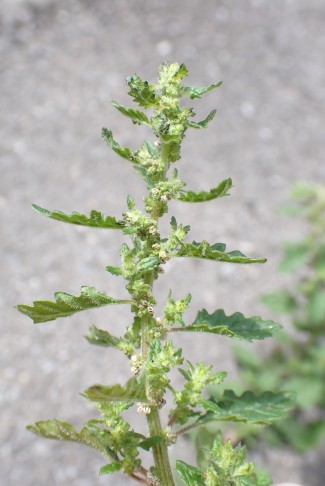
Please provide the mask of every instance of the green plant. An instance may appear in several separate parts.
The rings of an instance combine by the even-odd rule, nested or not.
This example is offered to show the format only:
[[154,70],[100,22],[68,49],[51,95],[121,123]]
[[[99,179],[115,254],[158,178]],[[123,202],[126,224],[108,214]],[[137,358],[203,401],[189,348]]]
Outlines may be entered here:
[[[295,203],[285,208],[290,214],[303,218],[307,222],[308,232],[300,241],[287,244],[284,249],[284,254],[279,270],[296,274],[296,282],[292,288],[286,288],[263,297],[263,301],[271,310],[289,315],[293,328],[277,334],[277,345],[272,347],[267,357],[258,357],[239,347],[235,351],[240,370],[241,381],[255,391],[261,392],[269,387],[275,390],[289,390],[296,393],[296,406],[293,414],[284,421],[279,421],[263,433],[263,437],[275,443],[283,442],[300,451],[305,451],[318,445],[324,437],[325,431],[324,413],[325,409],[325,356],[324,351],[325,333],[325,186],[299,182],[293,187],[292,194]],[[249,429],[249,434],[260,436],[257,429]]]
[[[130,162],[147,185],[147,194],[144,198],[145,214],[137,208],[131,196],[127,197],[127,210],[120,220],[93,210],[88,217],[76,212],[69,215],[56,211],[49,211],[34,205],[35,210],[45,216],[68,223],[93,227],[119,230],[131,240],[130,245],[123,243],[120,250],[122,266],[107,266],[106,270],[113,275],[124,277],[130,297],[126,300],[116,299],[91,287],[82,287],[79,297],[58,291],[54,301],[36,301],[31,305],[19,305],[18,309],[38,323],[50,321],[85,310],[113,304],[129,304],[135,317],[121,338],[93,325],[87,338],[91,344],[118,348],[129,359],[132,376],[126,384],[109,386],[96,385],[87,389],[83,394],[100,412],[100,417],[89,420],[79,432],[71,424],[57,420],[41,421],[27,428],[42,437],[80,442],[96,449],[105,456],[107,464],[101,468],[100,475],[119,471],[144,484],[172,486],[174,482],[167,446],[174,443],[181,434],[212,421],[234,421],[258,423],[269,423],[284,416],[291,405],[291,398],[287,393],[255,395],[247,393],[240,397],[229,390],[217,400],[204,398],[202,392],[208,383],[220,384],[225,378],[225,372],[215,373],[211,367],[202,363],[194,364],[184,360],[181,349],[177,349],[166,336],[175,332],[210,333],[248,341],[270,337],[280,326],[257,317],[245,318],[240,312],[228,316],[220,309],[210,314],[202,309],[191,324],[186,324],[183,315],[190,303],[191,295],[186,295],[182,300],[175,300],[170,292],[161,317],[156,315],[153,284],[168,261],[174,258],[187,257],[242,264],[263,263],[264,258],[250,258],[238,251],[227,251],[224,243],[209,244],[205,241],[189,243],[184,241],[190,229],[171,218],[169,235],[161,238],[158,221],[168,211],[168,202],[173,199],[192,203],[207,201],[227,195],[232,185],[231,179],[227,179],[209,191],[194,192],[185,190],[185,183],[178,178],[176,169],[169,175],[170,166],[180,159],[181,142],[188,128],[204,129],[215,116],[215,109],[201,122],[192,121],[193,110],[180,105],[181,97],[199,98],[222,83],[217,83],[202,88],[186,87],[181,82],[187,74],[186,66],[173,63],[160,66],[158,85],[153,85],[135,75],[127,79],[129,94],[141,108],[151,108],[151,117],[139,110],[124,107],[113,101],[113,106],[135,124],[150,126],[156,139],[155,144],[146,140],[136,152],[121,146],[114,140],[111,130],[103,129],[102,134],[108,146],[120,156]],[[257,474],[252,463],[245,463],[245,449],[240,447],[233,449],[229,441],[225,443],[216,435],[213,447],[206,454],[207,465],[204,469],[178,461],[176,467],[181,478],[187,485],[256,485],[269,484],[269,480]],[[149,435],[135,432],[122,413],[134,405],[147,419]],[[174,389],[168,374],[176,366],[184,379],[183,389]],[[161,424],[160,409],[166,406],[167,390],[174,399],[169,411],[169,419],[165,426]],[[146,450],[153,455],[153,465],[148,471],[141,462]]]

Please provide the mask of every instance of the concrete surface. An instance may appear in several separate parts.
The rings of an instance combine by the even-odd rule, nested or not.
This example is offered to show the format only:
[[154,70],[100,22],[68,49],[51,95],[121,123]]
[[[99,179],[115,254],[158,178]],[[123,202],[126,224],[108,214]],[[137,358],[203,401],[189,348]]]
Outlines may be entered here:
[[[103,325],[112,330],[126,326],[130,315],[124,310],[94,311],[68,319],[37,326],[14,310],[15,304],[51,298],[57,289],[77,294],[81,285],[92,285],[115,296],[126,295],[119,280],[104,272],[105,265],[115,263],[122,240],[121,234],[76,228],[39,217],[29,208],[32,202],[54,210],[87,212],[93,208],[118,216],[124,211],[126,195],[131,193],[139,200],[144,187],[129,165],[104,146],[99,135],[102,125],[112,129],[118,142],[135,149],[148,134],[115,112],[109,100],[129,103],[124,77],[136,72],[145,79],[156,80],[156,67],[164,60],[184,62],[190,71],[188,84],[204,85],[222,79],[225,85],[194,104],[199,118],[216,106],[219,114],[208,130],[187,134],[179,173],[192,189],[207,188],[231,175],[235,185],[231,197],[198,206],[173,204],[170,211],[179,221],[192,225],[192,238],[227,242],[229,248],[268,257],[268,264],[246,268],[198,261],[171,263],[158,286],[163,298],[172,286],[178,299],[191,290],[193,297],[190,316],[203,307],[271,316],[260,304],[258,296],[287,281],[276,273],[283,241],[297,238],[303,229],[298,222],[276,212],[294,180],[324,181],[325,3],[321,0],[217,0],[109,0],[2,0],[0,4],[1,56],[1,192],[0,196],[2,261],[0,301],[2,306],[0,373],[1,396],[0,455],[2,462],[0,480],[2,486],[53,486],[128,485],[133,483],[118,476],[98,478],[98,469],[104,463],[100,457],[83,447],[38,439],[24,430],[25,425],[40,419],[56,417],[72,421],[78,427],[92,415],[91,407],[77,394],[94,382],[111,383],[128,378],[128,363],[116,353],[90,347],[83,338],[90,324]],[[261,450],[256,458],[259,464],[270,469],[276,482],[294,481],[307,486],[324,486],[324,448],[301,457],[288,450]],[[207,358],[219,368],[235,373],[227,338],[184,338],[182,344],[193,361]],[[186,445],[174,455],[184,457]]]

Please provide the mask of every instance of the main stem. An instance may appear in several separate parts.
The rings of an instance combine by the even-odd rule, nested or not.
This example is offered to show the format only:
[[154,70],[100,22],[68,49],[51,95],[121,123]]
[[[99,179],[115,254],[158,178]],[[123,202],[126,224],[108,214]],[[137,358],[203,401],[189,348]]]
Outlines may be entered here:
[[[174,481],[170,464],[167,444],[163,441],[153,446],[153,453],[155,465],[161,486],[174,486]],[[162,433],[162,429],[158,407],[154,407],[149,415],[147,415],[147,420],[150,437],[159,437]],[[142,358],[144,362],[147,357],[148,348],[150,339],[149,334],[150,319],[143,317],[141,325],[141,340]],[[152,276],[145,280],[152,286]]]
[[[172,473],[168,452],[168,445],[163,441],[153,446],[153,453],[155,465],[159,479],[161,483],[161,486],[173,486],[175,485]],[[149,415],[147,415],[147,420],[150,437],[159,437],[162,433],[162,427],[158,408],[154,407]],[[148,347],[150,342],[149,329],[151,324],[150,319],[143,319],[141,327],[141,340],[142,358],[144,362],[147,357]],[[160,156],[165,165],[166,170],[163,178],[164,178],[169,167],[169,148],[168,144],[161,143],[161,149]],[[146,282],[153,288],[153,275],[151,275],[146,278]]]

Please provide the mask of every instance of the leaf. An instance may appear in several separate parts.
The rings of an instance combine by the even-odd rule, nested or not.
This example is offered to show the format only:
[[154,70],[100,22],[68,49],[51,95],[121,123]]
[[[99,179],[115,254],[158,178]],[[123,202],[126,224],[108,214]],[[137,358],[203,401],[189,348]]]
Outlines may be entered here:
[[128,93],[134,100],[137,103],[141,106],[147,108],[154,106],[156,107],[159,100],[156,95],[155,91],[154,86],[146,81],[143,81],[139,76],[135,75],[127,78],[127,83],[130,89]]
[[110,266],[106,266],[106,270],[112,274],[113,275],[118,276],[123,275],[123,269],[120,267]]
[[132,151],[128,148],[126,147],[122,147],[113,139],[113,135],[111,131],[106,128],[102,128],[102,137],[107,144],[109,146],[119,155],[123,158],[125,159],[133,162],[134,159]]
[[47,217],[64,222],[78,225],[98,228],[117,229],[123,229],[125,225],[125,222],[116,220],[116,218],[111,216],[107,216],[95,210],[92,210],[89,217],[86,216],[77,212],[74,212],[70,215],[64,213],[60,211],[51,211],[43,208],[37,205],[33,204],[32,206],[35,211]]
[[203,424],[212,421],[221,421],[248,422],[253,424],[268,425],[277,420],[281,420],[287,417],[289,412],[293,407],[295,402],[293,393],[283,392],[277,393],[265,392],[260,395],[255,395],[252,391],[247,391],[240,396],[236,396],[234,392],[227,389],[221,399],[211,398],[208,400],[201,398],[199,404],[208,412],[196,421]]
[[106,446],[106,447],[89,431],[87,427],[82,428],[79,432],[70,424],[57,419],[52,420],[40,421],[26,427],[28,430],[39,436],[46,438],[67,441],[77,442],[86,445],[95,449],[106,456],[116,459],[116,454]]
[[229,178],[220,183],[217,187],[213,188],[208,192],[202,191],[198,192],[190,191],[184,191],[177,199],[186,202],[202,202],[212,200],[216,198],[227,196],[229,195],[228,192],[232,185],[232,180]]
[[180,460],[176,460],[176,468],[183,482],[188,486],[205,486],[205,479],[203,471],[199,468],[190,465]]
[[119,462],[113,462],[111,463],[106,465],[100,468],[99,475],[111,474],[112,473],[120,471],[120,470],[122,466]]
[[199,122],[189,121],[188,125],[190,126],[188,127],[199,129],[206,128],[208,127],[208,123],[214,118],[216,114],[216,110],[212,110],[207,117],[203,120]]
[[104,293],[99,292],[93,287],[82,286],[80,296],[75,296],[62,292],[55,293],[55,302],[49,301],[34,301],[32,305],[21,304],[17,306],[18,310],[33,319],[34,323],[40,323],[54,320],[58,318],[70,316],[77,312],[88,309],[101,307],[112,304],[122,304],[131,302],[126,300],[117,300],[110,297]]
[[217,243],[211,246],[208,242],[204,241],[198,243],[194,241],[191,244],[187,243],[182,243],[181,247],[174,256],[179,257],[190,257],[206,259],[220,261],[225,262],[246,264],[251,263],[263,263],[267,260],[264,258],[251,258],[247,257],[242,253],[238,251],[233,251],[226,253],[224,252],[226,245],[222,243]]
[[82,395],[88,399],[92,401],[99,402],[103,401],[104,402],[129,401],[133,402],[138,401],[148,403],[148,401],[145,392],[145,387],[137,381],[136,377],[132,377],[126,384],[124,387],[118,384],[110,386],[95,385],[87,389]]
[[222,85],[222,81],[203,87],[184,87],[183,92],[188,95],[189,95],[191,99],[200,98],[202,97],[202,95],[210,91],[215,88],[219,87]]
[[290,313],[296,310],[298,304],[294,296],[290,294],[290,292],[284,290],[262,296],[261,300],[263,304],[264,304],[271,310],[275,312],[282,313]]
[[145,450],[148,451],[153,447],[158,444],[162,442],[162,440],[163,440],[161,436],[154,436],[146,439],[140,443],[139,442],[139,447],[140,447]]
[[228,336],[229,337],[251,341],[255,339],[261,340],[262,339],[273,336],[273,334],[282,327],[278,324],[269,320],[264,320],[257,316],[246,318],[242,313],[237,312],[227,317],[223,309],[216,310],[214,313],[210,314],[204,309],[199,311],[194,321],[191,325],[180,328],[174,328],[174,330],[180,331],[205,332]]
[[89,330],[89,336],[85,336],[88,342],[94,345],[97,345],[105,347],[117,347],[120,342],[120,339],[113,336],[108,332],[104,330],[99,329],[95,326],[93,325]]
[[284,252],[284,256],[282,261],[279,267],[280,271],[287,272],[292,272],[296,270],[302,266],[306,263],[309,257],[310,251],[309,245],[304,242],[300,243],[289,243],[285,245]]
[[112,105],[119,111],[124,115],[131,119],[134,124],[137,124],[142,125],[140,124],[150,125],[150,122],[146,115],[142,112],[131,108],[127,108],[121,105],[114,101],[112,101]]

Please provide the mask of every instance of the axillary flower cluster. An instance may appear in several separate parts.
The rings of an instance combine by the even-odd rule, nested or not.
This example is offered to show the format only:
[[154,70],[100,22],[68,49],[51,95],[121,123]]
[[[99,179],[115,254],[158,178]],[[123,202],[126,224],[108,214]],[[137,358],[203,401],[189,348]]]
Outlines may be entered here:
[[[147,185],[147,193],[144,199],[145,212],[138,209],[132,196],[127,196],[127,210],[119,220],[93,209],[88,217],[75,211],[69,215],[59,211],[51,211],[34,205],[35,210],[45,216],[68,223],[98,228],[119,230],[131,239],[129,244],[123,243],[120,250],[121,265],[105,267],[111,274],[125,279],[130,298],[126,300],[115,299],[91,287],[82,287],[80,295],[76,296],[61,292],[55,293],[55,301],[36,301],[31,305],[19,305],[18,309],[38,323],[50,321],[85,310],[115,304],[129,304],[134,315],[132,324],[118,337],[103,329],[92,326],[87,339],[91,344],[120,349],[129,359],[132,377],[123,385],[94,385],[82,394],[101,412],[101,418],[90,419],[79,432],[72,425],[57,419],[37,422],[27,428],[33,432],[47,438],[80,442],[96,449],[105,456],[108,463],[101,468],[100,475],[121,471],[140,483],[167,486],[174,486],[174,479],[167,449],[181,434],[212,421],[228,420],[266,424],[284,416],[291,405],[291,399],[286,393],[257,396],[247,393],[240,397],[231,392],[221,392],[219,398],[207,399],[201,393],[208,384],[218,385],[224,380],[226,373],[215,373],[210,365],[183,363],[182,350],[165,337],[174,332],[206,332],[250,341],[270,337],[280,326],[257,317],[246,318],[240,312],[227,316],[221,308],[210,314],[204,309],[199,311],[193,323],[187,325],[183,316],[191,301],[190,294],[176,301],[170,291],[162,315],[156,316],[153,285],[167,262],[176,256],[242,264],[263,263],[265,258],[249,258],[239,251],[226,251],[225,243],[185,242],[190,228],[179,223],[171,216],[169,235],[161,237],[158,220],[168,211],[168,201],[175,200],[192,203],[208,201],[228,195],[232,182],[230,177],[208,191],[195,192],[185,189],[185,182],[179,179],[177,169],[170,169],[181,157],[181,144],[187,130],[206,128],[215,115],[215,109],[202,121],[193,121],[193,109],[181,106],[180,101],[183,96],[195,99],[220,86],[220,82],[200,88],[183,86],[183,79],[187,74],[186,66],[173,63],[160,66],[158,85],[151,84],[136,75],[127,78],[129,94],[141,108],[150,109],[151,117],[137,109],[127,108],[113,101],[113,106],[135,124],[150,126],[156,141],[145,141],[137,151],[119,145],[110,130],[103,129],[102,136],[111,149],[131,164]],[[269,481],[256,473],[253,464],[245,462],[245,451],[242,447],[233,448],[229,441],[225,444],[218,434],[211,450],[207,454],[207,465],[201,468],[177,461],[176,468],[183,482],[189,485],[268,485]],[[148,434],[135,432],[123,416],[123,412],[132,406],[147,418]],[[173,399],[167,424],[161,425],[160,409],[166,406],[167,390]],[[176,366],[184,379],[183,387],[177,390],[172,385],[169,373]],[[145,467],[143,461],[148,462],[143,456],[149,452],[153,457],[153,465]],[[238,476],[247,482],[237,482]]]

